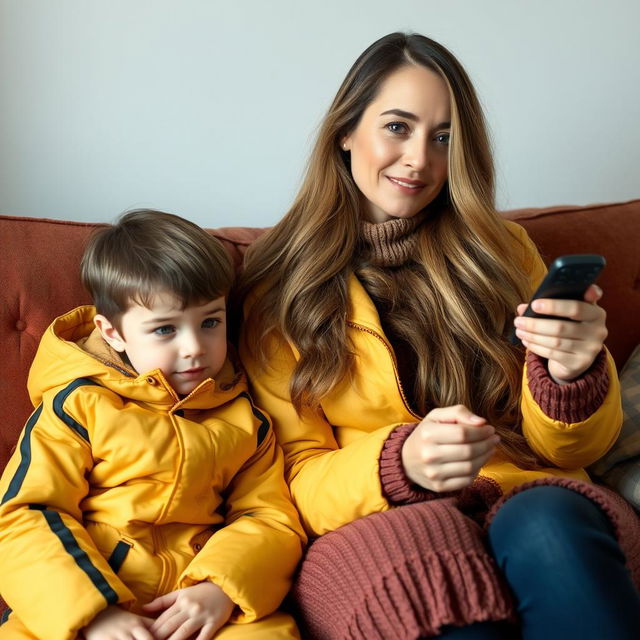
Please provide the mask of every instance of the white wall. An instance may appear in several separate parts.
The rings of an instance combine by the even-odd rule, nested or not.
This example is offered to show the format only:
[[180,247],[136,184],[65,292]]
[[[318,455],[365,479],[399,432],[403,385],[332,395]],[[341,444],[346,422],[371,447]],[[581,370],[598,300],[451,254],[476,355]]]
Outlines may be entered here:
[[0,213],[82,220],[111,220],[126,207],[151,206],[179,213],[205,226],[264,226],[274,223],[288,207],[298,185],[317,124],[355,57],[376,38],[395,30],[414,30],[436,38],[456,53],[471,74],[485,107],[494,139],[499,183],[498,205],[504,208],[640,198],[640,3],[636,0],[402,0],[323,0],[309,3],[305,0],[0,0]]

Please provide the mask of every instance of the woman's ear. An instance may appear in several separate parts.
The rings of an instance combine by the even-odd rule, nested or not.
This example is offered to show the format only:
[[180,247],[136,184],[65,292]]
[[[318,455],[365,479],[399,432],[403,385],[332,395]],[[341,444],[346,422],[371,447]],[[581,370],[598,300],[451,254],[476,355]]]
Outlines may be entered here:
[[351,147],[351,134],[350,134],[343,136],[340,142],[341,147],[343,151],[350,151]]
[[125,351],[126,347],[126,343],[116,328],[104,315],[96,314],[94,318],[94,322],[101,334],[104,340],[115,350],[121,353]]

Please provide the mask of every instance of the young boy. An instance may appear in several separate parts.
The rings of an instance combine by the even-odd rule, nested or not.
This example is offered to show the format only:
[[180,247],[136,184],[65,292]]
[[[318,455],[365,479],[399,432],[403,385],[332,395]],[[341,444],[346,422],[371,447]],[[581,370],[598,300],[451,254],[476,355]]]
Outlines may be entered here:
[[0,482],[0,593],[13,610],[0,630],[0,638],[157,640],[170,639],[298,638],[294,620],[276,610],[287,591],[305,539],[284,481],[282,458],[267,417],[251,403],[244,375],[232,357],[227,357],[225,298],[233,280],[233,268],[222,244],[196,225],[168,213],[140,210],[125,214],[116,224],[93,235],[82,260],[82,278],[96,305],[80,307],[56,319],[43,337],[30,372],[28,387],[35,409]]

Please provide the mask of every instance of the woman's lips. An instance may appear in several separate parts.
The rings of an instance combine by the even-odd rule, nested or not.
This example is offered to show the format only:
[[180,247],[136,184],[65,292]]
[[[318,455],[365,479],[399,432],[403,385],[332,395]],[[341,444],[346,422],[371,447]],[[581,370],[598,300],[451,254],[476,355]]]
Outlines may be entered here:
[[405,178],[386,176],[392,185],[403,193],[409,194],[413,195],[417,193],[426,186],[424,182],[417,180],[413,180]]

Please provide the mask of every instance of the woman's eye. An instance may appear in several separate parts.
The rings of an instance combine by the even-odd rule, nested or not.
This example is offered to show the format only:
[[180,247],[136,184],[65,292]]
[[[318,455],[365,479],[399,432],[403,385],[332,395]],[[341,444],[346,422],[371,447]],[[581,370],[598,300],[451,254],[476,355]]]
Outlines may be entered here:
[[202,326],[204,328],[214,328],[221,322],[216,318],[208,318],[203,321]]
[[439,144],[448,145],[450,141],[450,133],[440,133],[442,134],[438,134],[435,138],[435,141],[439,143]]
[[391,122],[386,125],[386,128],[391,132],[395,134],[404,134],[408,132],[408,128],[406,124],[401,122]]
[[173,326],[169,325],[163,325],[165,326],[158,327],[154,329],[153,333],[160,336],[164,336],[171,335],[175,330]]

